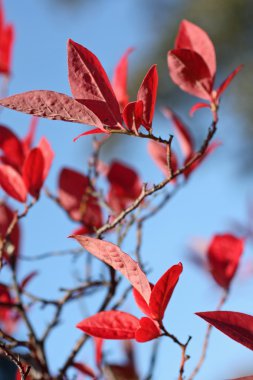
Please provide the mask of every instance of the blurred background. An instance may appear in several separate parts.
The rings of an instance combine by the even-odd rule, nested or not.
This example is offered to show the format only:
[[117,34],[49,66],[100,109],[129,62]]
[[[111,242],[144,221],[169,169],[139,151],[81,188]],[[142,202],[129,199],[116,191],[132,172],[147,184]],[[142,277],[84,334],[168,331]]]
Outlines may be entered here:
[[[217,137],[223,144],[192,176],[188,184],[155,218],[150,220],[145,227],[142,254],[151,269],[150,280],[156,281],[166,269],[180,260],[184,265],[184,272],[167,311],[165,323],[170,331],[184,341],[190,335],[194,336],[187,352],[191,357],[186,366],[186,377],[190,374],[199,357],[206,326],[202,320],[194,316],[194,312],[214,309],[221,295],[213,280],[193,264],[189,258],[189,247],[193,239],[197,237],[208,239],[214,234],[232,231],[239,233],[238,222],[248,226],[253,223],[249,210],[252,199],[253,119],[252,95],[253,49],[253,4],[251,0],[191,0],[120,0],[65,0],[23,1],[5,0],[6,18],[15,25],[16,33],[14,50],[13,73],[9,89],[9,95],[35,89],[47,89],[70,94],[67,77],[66,42],[69,37],[85,46],[98,56],[110,77],[117,62],[128,46],[136,48],[129,58],[129,89],[133,99],[146,72],[153,63],[158,63],[159,81],[159,95],[157,109],[153,126],[154,134],[165,136],[172,132],[170,123],[161,116],[159,107],[166,104],[178,112],[189,127],[196,140],[196,145],[200,144],[211,121],[209,111],[201,110],[191,119],[187,112],[197,100],[180,91],[170,80],[167,67],[167,51],[172,48],[179,24],[182,19],[188,19],[206,30],[216,47],[218,72],[217,85],[239,64],[243,63],[245,67],[226,92],[222,99]],[[76,227],[55,204],[44,196],[22,224],[23,237],[22,254],[31,257],[37,254],[75,248],[75,244],[66,238]],[[72,139],[84,130],[83,126],[40,119],[36,140],[43,135],[50,140],[56,155],[47,185],[52,192],[56,192],[58,171],[65,165],[87,172],[87,159],[91,151],[91,137],[83,138],[73,144]],[[252,353],[217,331],[213,331],[206,361],[197,379],[218,380],[244,376],[253,372]],[[20,265],[20,277],[38,267],[39,275],[31,285],[31,292],[50,298],[59,297],[58,287],[73,287],[84,272],[84,258],[72,261],[69,257],[53,258],[39,262],[23,260]],[[73,326],[96,308],[98,302],[90,297],[87,301],[70,305],[63,315],[62,323],[51,336],[47,351],[53,370],[57,370],[80,334]],[[136,168],[144,182],[153,183],[162,179],[162,175],[148,156],[145,142],[130,138],[113,136],[103,149],[102,157],[105,162],[115,159],[120,159]],[[253,284],[252,257],[252,245],[248,242],[241,268],[235,280],[225,309],[253,314],[252,297]],[[175,345],[164,339],[161,344],[153,378],[163,380],[176,379],[181,354]],[[13,129],[20,136],[25,136],[31,117],[4,109],[1,113],[1,122]],[[143,345],[136,344],[136,362],[142,379],[147,374],[152,342]],[[39,332],[50,319],[53,310],[34,308],[32,318]],[[107,342],[106,347],[108,361],[120,362],[122,358],[117,343]],[[93,346],[88,344],[78,357],[92,366]],[[130,254],[134,248],[134,234],[130,235],[123,248]],[[126,303],[127,311],[140,315],[130,296]],[[0,374],[0,379],[12,379],[5,374]],[[8,273],[1,274],[3,280],[8,279]],[[21,338],[24,332],[21,328],[18,333]],[[102,267],[96,263],[98,270]]]

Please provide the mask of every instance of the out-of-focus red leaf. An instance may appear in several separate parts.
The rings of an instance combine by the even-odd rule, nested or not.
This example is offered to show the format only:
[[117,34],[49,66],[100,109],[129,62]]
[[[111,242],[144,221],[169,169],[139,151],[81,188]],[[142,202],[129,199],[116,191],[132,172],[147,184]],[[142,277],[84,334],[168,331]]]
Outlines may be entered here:
[[100,338],[96,338],[95,336],[94,340],[95,348],[95,356],[96,364],[98,368],[101,368],[102,365],[103,355],[102,349],[104,340]]
[[175,49],[187,49],[192,50],[200,55],[203,59],[208,67],[212,77],[214,77],[216,73],[216,58],[215,49],[213,44],[206,32],[198,26],[184,19],[180,24],[179,30],[176,38],[175,45]]
[[230,379],[233,380],[253,380],[253,375],[250,376],[242,377],[234,379]]
[[149,70],[144,79],[138,91],[137,98],[138,101],[142,100],[143,104],[143,125],[147,130],[151,130],[152,124],[155,108],[157,94],[158,82],[158,77],[157,66],[153,65]]
[[[169,152],[167,151],[168,147],[165,144],[154,141],[155,140],[150,140],[147,145],[149,154],[160,169],[164,175],[165,177],[169,177],[172,174],[169,168],[168,163],[168,154]],[[174,152],[173,151],[169,154],[171,154],[171,167],[173,172],[177,170],[178,167],[177,158]]]
[[7,75],[10,75],[11,71],[12,52],[13,48],[14,38],[14,26],[11,24],[5,24],[3,6],[1,0],[0,4],[1,10],[0,9],[1,14],[0,29],[0,33],[1,37],[0,42],[0,73]]
[[24,278],[21,282],[19,286],[21,291],[24,290],[31,281],[32,279],[38,275],[38,271],[33,271],[26,276]]
[[91,378],[96,379],[96,375],[92,368],[88,366],[87,365],[80,362],[73,362],[71,366],[75,368],[85,375],[89,376]]
[[44,137],[42,137],[38,145],[38,147],[41,151],[44,159],[43,181],[45,180],[48,174],[52,164],[54,157],[54,151],[53,151],[51,146],[47,139]]
[[201,56],[197,53],[193,51],[185,49],[175,49],[168,52],[168,63],[170,75],[173,82],[179,86],[182,90],[191,94],[192,95],[208,100],[210,100],[213,86],[213,79],[207,65]]
[[111,186],[108,193],[108,203],[113,211],[117,213],[123,210],[128,207],[129,203],[135,200],[140,194],[142,190],[142,184],[140,179],[138,175],[135,170],[119,161],[113,161],[111,164],[107,173],[107,178]]
[[24,152],[22,144],[18,137],[8,128],[4,126],[0,125],[0,149],[3,153],[3,157],[0,157],[0,161],[2,161],[7,164],[12,166],[16,169],[20,171],[20,169],[22,166],[24,159]]
[[172,266],[158,281],[154,286],[152,290],[149,303],[149,307],[152,313],[153,319],[160,321],[164,318],[164,313],[172,295],[175,288],[179,279],[180,274],[182,273],[183,267],[181,263]]
[[7,194],[13,198],[23,203],[26,202],[27,194],[27,190],[24,183],[22,178],[18,172],[10,166],[8,165],[0,165],[0,185]]
[[83,46],[69,39],[68,44],[68,60],[69,80],[72,93],[75,99],[79,100],[95,113],[104,124],[110,127],[120,127],[122,122],[119,105],[108,78],[101,64],[95,55]]
[[18,111],[29,114],[54,120],[60,120],[90,125],[104,130],[101,120],[89,109],[84,105],[72,98],[64,94],[45,90],[39,90],[37,91],[31,91],[11,96],[0,100],[0,105]]
[[134,339],[136,330],[139,328],[139,320],[134,316],[128,313],[112,310],[114,311],[107,311],[101,312],[90,317],[85,319],[79,323],[75,326],[80,329],[89,335],[100,338],[107,339]]
[[39,119],[36,117],[32,117],[27,135],[25,137],[22,142],[24,150],[26,153],[27,154],[31,148],[33,143]]
[[0,307],[0,324],[1,326],[7,334],[12,334],[16,327],[19,319],[19,314],[11,307],[14,302],[15,302],[13,299],[8,287],[4,284],[0,284],[0,303],[2,304]]
[[[8,242],[5,246],[5,250],[3,252],[4,257],[7,262],[12,266],[15,266],[19,255],[20,237],[20,228],[19,223],[16,223],[9,237],[8,238]],[[4,203],[0,203],[0,236],[3,240],[4,239],[8,229],[15,215],[14,211],[6,204]]]
[[128,130],[132,131],[133,132],[137,135],[138,134],[138,130],[140,127],[142,123],[143,111],[143,103],[140,99],[140,101],[136,101],[128,103],[125,107],[123,111],[123,118]]
[[73,220],[81,222],[87,228],[89,232],[94,232],[94,228],[99,228],[102,223],[102,213],[101,208],[96,197],[92,195],[93,189],[90,183],[89,178],[78,172],[72,169],[68,168],[63,168],[60,173],[59,180],[59,188],[58,192],[59,200],[60,205],[65,209]]
[[210,324],[237,342],[243,345],[252,350],[253,350],[253,316],[246,314],[238,312],[228,311],[212,311],[208,312],[200,312],[196,314]]
[[24,163],[23,170],[23,179],[27,189],[31,195],[37,198],[39,196],[41,188],[43,184],[44,162],[44,158],[40,148],[33,148],[30,152],[26,159]]
[[210,108],[210,105],[206,103],[203,103],[199,102],[201,103],[197,103],[190,109],[189,113],[191,117],[194,115],[197,110],[204,108]]
[[217,96],[218,100],[222,94],[227,88],[230,84],[231,82],[238,73],[243,67],[243,65],[239,65],[236,69],[229,74],[229,75],[223,82],[219,87],[217,90]]
[[188,157],[193,152],[194,146],[192,138],[187,128],[179,117],[172,110],[165,106],[162,110],[165,117],[169,118],[171,120],[180,144],[184,157]]
[[140,326],[138,330],[137,330],[135,334],[135,338],[137,342],[146,342],[154,339],[160,336],[161,334],[160,329],[158,323],[150,318],[146,317],[144,317],[139,320]]
[[[185,178],[188,178],[192,172],[196,170],[201,163],[213,152],[222,144],[218,141],[214,141],[212,142],[211,142],[206,150],[205,154],[203,155],[197,160],[189,167],[185,170],[184,169],[184,174]],[[193,157],[195,155],[194,151],[193,154],[186,159],[184,164],[186,165]]]
[[112,86],[117,99],[120,106],[122,110],[124,109],[127,104],[129,100],[129,98],[127,88],[128,66],[128,58],[129,54],[133,52],[134,48],[128,48],[118,63],[115,69],[112,81]]
[[141,294],[147,303],[149,301],[151,290],[150,285],[147,278],[145,274],[141,269],[138,263],[125,253],[117,246],[115,244],[86,236],[77,235],[71,237],[75,238],[83,248],[84,248],[90,253],[99,259],[112,267],[126,277],[135,289],[136,288]]
[[75,142],[81,137],[94,134],[101,134],[106,133],[106,132],[98,128],[97,128],[90,130],[82,133],[78,135],[78,136],[73,139],[74,143]]
[[228,289],[232,280],[234,277],[238,267],[240,260],[242,254],[244,249],[244,239],[237,238],[233,235],[229,234],[224,234],[222,235],[215,235],[211,241],[207,251],[207,255],[209,264],[209,268],[212,275],[215,281],[222,287]]

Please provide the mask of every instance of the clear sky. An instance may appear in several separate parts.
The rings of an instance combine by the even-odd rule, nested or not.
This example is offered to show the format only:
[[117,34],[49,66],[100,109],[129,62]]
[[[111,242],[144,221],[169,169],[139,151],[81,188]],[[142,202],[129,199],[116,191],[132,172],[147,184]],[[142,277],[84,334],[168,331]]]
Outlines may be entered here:
[[[251,188],[248,183],[242,181],[235,174],[233,163],[237,142],[240,137],[239,128],[240,120],[231,112],[229,100],[225,97],[221,114],[218,136],[223,145],[194,174],[186,187],[177,194],[162,212],[145,226],[142,254],[152,270],[149,278],[155,282],[165,270],[180,260],[184,265],[184,272],[166,314],[166,324],[169,330],[184,341],[190,333],[193,337],[188,353],[192,356],[186,366],[186,374],[190,374],[198,357],[207,323],[194,316],[194,312],[214,309],[221,295],[220,291],[209,277],[196,268],[187,258],[187,247],[194,236],[208,239],[216,232],[222,233],[231,230],[231,219],[244,221]],[[6,0],[5,5],[8,20],[12,21],[16,28],[13,75],[9,90],[10,94],[37,89],[48,89],[70,94],[67,77],[66,42],[69,37],[86,46],[98,56],[110,76],[113,71],[113,67],[127,47],[134,46],[136,50],[130,60],[130,73],[134,71],[134,63],[143,64],[148,69],[150,65],[143,58],[147,49],[154,44],[154,37],[145,21],[145,2],[133,0],[124,1],[86,1],[75,7],[59,6],[60,1]],[[23,226],[24,239],[22,253],[29,256],[44,252],[55,251],[77,246],[65,237],[77,226],[68,220],[64,213],[43,195],[39,204],[32,210]],[[91,137],[84,138],[73,144],[72,139],[86,128],[80,125],[40,119],[36,141],[44,134],[50,141],[56,153],[56,157],[47,184],[51,191],[56,191],[58,170],[65,165],[81,170],[87,170],[87,158],[91,150]],[[252,357],[251,352],[218,332],[213,330],[207,360],[198,379],[213,380],[232,378],[240,374],[239,367],[247,375]],[[39,275],[30,287],[31,291],[52,298],[56,297],[58,287],[75,285],[74,278],[84,272],[84,260],[80,259],[74,263],[67,258],[38,261]],[[96,297],[71,307],[64,313],[62,325],[52,334],[48,351],[52,368],[57,369],[80,333],[74,325],[98,306]],[[145,142],[126,138],[106,156],[107,161],[113,158],[121,159],[136,167],[144,181],[151,183],[163,177],[147,155]],[[177,378],[180,358],[179,349],[169,341],[162,339],[154,380],[168,380]],[[243,280],[239,273],[233,285],[231,296],[224,309],[252,313],[252,305],[249,300],[253,287],[253,279]],[[1,122],[12,128],[21,136],[26,133],[30,117],[5,109],[1,114]],[[142,376],[147,373],[151,343],[136,345],[138,363]],[[34,309],[33,320],[40,331],[49,319],[50,311]],[[154,128],[159,124],[159,133],[169,133],[169,123],[161,118],[158,111]],[[210,119],[205,110],[195,117],[202,128],[207,129]],[[20,277],[35,267],[35,262],[21,262]],[[134,248],[133,233],[124,245],[125,251],[132,253]],[[87,346],[79,358],[88,362],[91,355],[92,346]],[[125,310],[140,315],[129,296]],[[111,357],[118,357],[115,344],[106,346]],[[250,260],[252,247],[247,245],[245,263]],[[194,121],[189,121],[185,108],[186,119],[194,129]],[[168,75],[168,87],[172,85]]]

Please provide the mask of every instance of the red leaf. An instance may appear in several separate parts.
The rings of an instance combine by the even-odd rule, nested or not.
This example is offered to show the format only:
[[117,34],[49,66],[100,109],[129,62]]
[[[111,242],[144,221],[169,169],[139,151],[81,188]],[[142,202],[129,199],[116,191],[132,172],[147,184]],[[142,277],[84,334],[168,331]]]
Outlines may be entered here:
[[120,311],[111,311],[107,311],[101,312],[95,315],[85,319],[79,323],[75,326],[80,329],[89,335],[100,338],[109,339],[134,339],[136,330],[139,328],[139,320],[134,316],[130,314]]
[[142,184],[138,175],[135,170],[119,161],[113,161],[111,164],[107,174],[107,178],[111,185],[109,190],[108,197],[108,203],[113,211],[120,212],[128,206],[130,202],[135,200],[140,194],[142,190]]
[[83,247],[90,253],[99,259],[112,267],[126,277],[135,289],[136,288],[141,294],[147,303],[149,301],[151,290],[150,285],[145,274],[141,269],[138,263],[125,253],[117,246],[115,244],[86,236],[77,235],[75,236],[70,236],[77,240],[82,247]]
[[143,103],[140,99],[140,101],[136,101],[128,103],[125,107],[123,111],[123,118],[128,130],[132,131],[133,132],[137,135],[138,134],[138,130],[140,127],[142,123],[143,111]]
[[75,99],[79,100],[95,113],[104,124],[111,127],[121,127],[122,119],[120,113],[119,105],[112,88],[109,80],[101,64],[96,56],[84,47],[69,39],[68,46],[68,58],[69,80],[72,93]]
[[27,189],[32,196],[37,198],[39,195],[41,188],[43,184],[44,160],[44,158],[40,148],[35,148],[31,150],[24,163],[23,170],[23,179]]
[[208,100],[210,100],[213,84],[213,80],[207,65],[201,56],[197,53],[193,51],[185,49],[175,49],[168,52],[168,63],[170,75],[173,82],[179,86],[182,90],[191,94],[192,95]]
[[[148,143],[148,151],[150,155],[157,165],[159,167],[166,178],[171,176],[171,171],[169,170],[168,161],[168,154],[167,147],[165,144],[157,142],[151,139]],[[172,153],[171,151],[171,165],[173,172],[176,171],[178,166],[177,162],[177,158],[173,151]]]
[[54,158],[54,151],[53,151],[51,146],[48,141],[45,137],[42,137],[38,145],[38,147],[41,151],[44,159],[44,166],[43,177],[43,181],[45,180],[48,174],[52,164],[52,162]]
[[157,93],[158,83],[158,79],[157,66],[153,65],[149,70],[144,79],[139,89],[137,96],[137,101],[141,100],[143,103],[143,125],[147,130],[151,130],[152,124],[155,108]]
[[30,273],[26,276],[25,277],[22,281],[19,287],[20,287],[20,290],[23,291],[34,277],[38,275],[38,271],[34,271]]
[[78,135],[78,136],[73,139],[74,143],[75,142],[81,137],[94,134],[101,134],[106,133],[106,132],[98,128],[97,128],[90,130],[82,133]]
[[27,190],[24,183],[22,178],[18,172],[10,166],[8,165],[0,165],[0,185],[7,194],[13,198],[21,202],[26,202],[27,194]]
[[38,124],[38,120],[40,120],[36,117],[32,117],[30,124],[28,133],[27,134],[23,140],[22,142],[23,144],[24,150],[27,154],[31,148],[33,143],[36,130]]
[[233,380],[253,380],[253,375],[250,376],[242,377],[234,379],[230,379]]
[[7,164],[12,166],[16,169],[20,171],[23,164],[24,158],[24,153],[23,146],[20,140],[19,139],[11,130],[4,126],[0,126],[0,148],[4,154],[1,158],[2,161]]
[[73,367],[77,369],[85,375],[86,375],[94,379],[96,378],[95,372],[94,372],[92,368],[91,368],[85,364],[78,362],[74,362],[72,363],[72,367]]
[[89,178],[85,176],[78,172],[68,168],[63,168],[60,173],[59,182],[59,200],[60,204],[68,213],[73,220],[78,221],[83,223],[91,233],[94,232],[94,228],[99,228],[102,223],[102,212],[98,202],[97,198],[92,195],[93,189],[90,183]]
[[209,263],[210,271],[214,279],[218,284],[226,289],[228,289],[232,280],[234,277],[238,267],[240,259],[244,249],[244,240],[236,237],[230,234],[224,234],[222,235],[215,235],[211,241],[208,250],[207,255]]
[[[3,253],[5,259],[11,266],[15,267],[16,262],[19,255],[20,235],[20,230],[19,223],[17,223],[8,238],[8,243],[5,247],[5,249]],[[4,238],[11,223],[15,215],[14,211],[6,204],[0,202],[0,235],[3,239]]]
[[185,157],[188,157],[193,152],[194,148],[194,146],[191,135],[182,121],[172,110],[167,107],[166,107],[162,109],[162,110],[165,117],[170,118],[175,129],[179,142],[182,151]]
[[135,338],[137,342],[146,342],[154,339],[160,336],[161,334],[160,329],[158,323],[147,317],[144,317],[139,320],[140,326],[138,330],[137,330],[135,334]]
[[100,338],[94,338],[95,348],[95,358],[96,364],[98,368],[101,368],[102,364],[103,354],[102,349],[104,340]]
[[151,293],[149,304],[150,309],[152,313],[153,319],[160,321],[163,319],[164,313],[172,295],[175,288],[179,279],[180,274],[182,273],[183,267],[181,263],[172,266],[158,281],[154,286]]
[[175,47],[177,49],[187,49],[192,50],[200,55],[208,66],[211,76],[214,77],[216,72],[216,56],[214,47],[212,42],[206,32],[202,29],[196,25],[186,20],[183,20],[180,25],[178,33],[176,38]]
[[253,350],[253,316],[246,314],[237,312],[227,311],[212,311],[210,312],[200,312],[195,314],[197,315],[216,328],[237,342],[243,345],[252,350]]
[[124,54],[121,58],[115,69],[114,74],[112,81],[112,86],[117,99],[119,104],[120,104],[121,109],[124,109],[127,104],[129,100],[129,98],[127,89],[127,85],[128,63],[128,58],[129,54],[133,52],[134,48],[128,48]]
[[206,103],[197,103],[190,109],[189,113],[191,117],[193,116],[196,111],[202,108],[210,108],[210,105]]
[[239,65],[233,72],[229,74],[229,75],[223,82],[219,87],[217,90],[217,99],[219,99],[222,94],[227,88],[230,84],[231,82],[238,73],[243,67],[243,65]]
[[0,4],[1,8],[0,23],[0,33],[1,37],[0,42],[0,72],[6,75],[10,75],[11,69],[10,67],[11,65],[12,54],[14,38],[14,26],[11,24],[5,24],[2,2]]
[[89,109],[84,105],[70,97],[64,94],[51,91],[40,90],[38,91],[30,91],[5,98],[0,100],[0,105],[21,112],[54,120],[60,120],[90,125],[95,126],[103,130],[104,130],[103,124],[97,116]]

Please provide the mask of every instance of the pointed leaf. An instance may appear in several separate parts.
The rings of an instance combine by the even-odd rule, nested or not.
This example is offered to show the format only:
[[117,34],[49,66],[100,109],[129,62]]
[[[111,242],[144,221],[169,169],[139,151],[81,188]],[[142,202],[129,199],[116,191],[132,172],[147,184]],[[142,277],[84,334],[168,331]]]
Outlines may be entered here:
[[165,117],[170,118],[171,120],[180,144],[184,157],[188,157],[193,152],[194,148],[194,146],[192,138],[187,128],[182,121],[177,115],[177,114],[167,107],[164,107],[162,110]]
[[99,118],[90,110],[79,102],[68,96],[67,95],[51,91],[43,90],[36,91],[31,91],[11,96],[0,100],[0,105],[21,112],[53,120],[60,120],[90,125],[103,129],[103,125]]
[[124,109],[127,104],[129,100],[129,98],[127,88],[128,63],[128,58],[129,54],[133,52],[134,48],[128,48],[124,54],[121,58],[115,69],[112,81],[112,86],[117,99],[119,104],[120,104],[121,109]]
[[176,38],[175,47],[177,49],[187,49],[192,50],[199,54],[204,60],[208,67],[212,77],[214,77],[216,73],[216,57],[214,45],[205,31],[196,25],[186,20],[183,20],[180,25],[178,33]]
[[191,94],[192,95],[208,100],[210,100],[213,84],[213,80],[208,67],[202,57],[197,53],[193,51],[185,49],[175,49],[168,52],[168,63],[170,75],[173,82],[179,86],[182,90]]
[[160,329],[158,323],[147,317],[144,317],[139,320],[140,326],[138,330],[137,330],[135,334],[135,338],[137,342],[146,342],[154,339],[160,336],[161,334]]
[[78,136],[73,139],[73,142],[75,142],[81,137],[94,134],[101,134],[106,133],[106,132],[98,128],[97,128],[90,130],[82,133],[78,135]]
[[152,126],[152,123],[155,109],[157,93],[158,83],[158,77],[157,66],[153,65],[149,70],[144,79],[139,89],[137,96],[137,100],[143,102],[143,126],[148,130],[150,130]]
[[43,184],[44,161],[44,158],[40,148],[35,148],[31,150],[24,163],[23,172],[23,179],[27,189],[32,196],[37,197],[39,196],[40,191]]
[[158,281],[154,286],[151,293],[149,305],[153,318],[160,321],[164,318],[164,313],[172,295],[175,288],[179,279],[179,277],[183,270],[183,266],[180,262],[179,264],[172,266]]
[[[147,316],[152,318],[152,313],[148,304],[139,292],[134,288],[132,289],[134,298],[137,305],[142,312],[147,315]],[[150,287],[152,291],[153,285],[150,284]]]
[[92,368],[88,366],[85,364],[78,362],[73,362],[72,367],[76,368],[78,370],[85,375],[86,375],[94,379],[96,379],[96,377],[95,373]]
[[23,291],[25,289],[32,279],[38,275],[38,271],[33,271],[26,276],[24,278],[20,284],[19,286],[21,291]]
[[136,330],[139,328],[139,320],[134,316],[130,314],[120,311],[111,311],[107,311],[101,312],[90,317],[85,319],[79,323],[75,326],[80,329],[84,332],[91,336],[106,339],[134,339]]
[[195,113],[198,110],[204,108],[210,108],[210,105],[206,103],[200,103],[202,102],[198,103],[197,103],[193,106],[191,108],[189,112],[190,116],[192,117]]
[[219,100],[219,98],[222,94],[227,88],[230,84],[231,82],[238,73],[243,67],[243,65],[239,65],[233,72],[229,74],[229,75],[223,82],[219,87],[217,90],[217,97]]
[[16,167],[14,168],[20,171],[23,164],[24,158],[24,152],[22,144],[19,138],[8,128],[2,125],[0,127],[0,150],[2,150],[3,154],[3,155],[0,159],[5,163],[9,165]]
[[50,144],[46,138],[44,137],[42,137],[38,145],[38,147],[41,151],[44,159],[43,181],[45,180],[48,174],[50,169],[55,155]]
[[81,246],[85,248],[89,252],[96,257],[112,267],[119,272],[128,279],[132,286],[138,290],[146,301],[148,303],[151,292],[149,283],[145,274],[141,269],[138,263],[125,253],[117,246],[115,244],[86,236],[77,235],[75,236],[70,236],[77,240]]
[[27,195],[27,190],[24,183],[22,178],[18,172],[10,166],[8,165],[0,165],[0,185],[7,194],[13,198],[23,203],[26,201]]
[[75,99],[79,100],[95,113],[104,124],[108,126],[113,127],[121,125],[122,121],[118,102],[114,93],[107,75],[97,57],[87,49],[81,45],[69,39],[68,44],[68,60],[69,80],[72,93]]
[[243,345],[252,350],[253,350],[253,316],[246,314],[237,312],[229,311],[211,311],[209,312],[200,312],[195,314],[197,315],[216,328],[237,342]]
[[140,101],[136,101],[128,103],[125,107],[123,111],[123,118],[128,130],[129,130],[133,132],[137,135],[138,134],[138,130],[140,127],[142,123],[143,115],[143,103],[140,99]]
[[30,124],[29,129],[27,134],[23,140],[24,141],[22,141],[25,152],[27,152],[31,149],[34,139],[39,119],[36,117],[32,117]]

